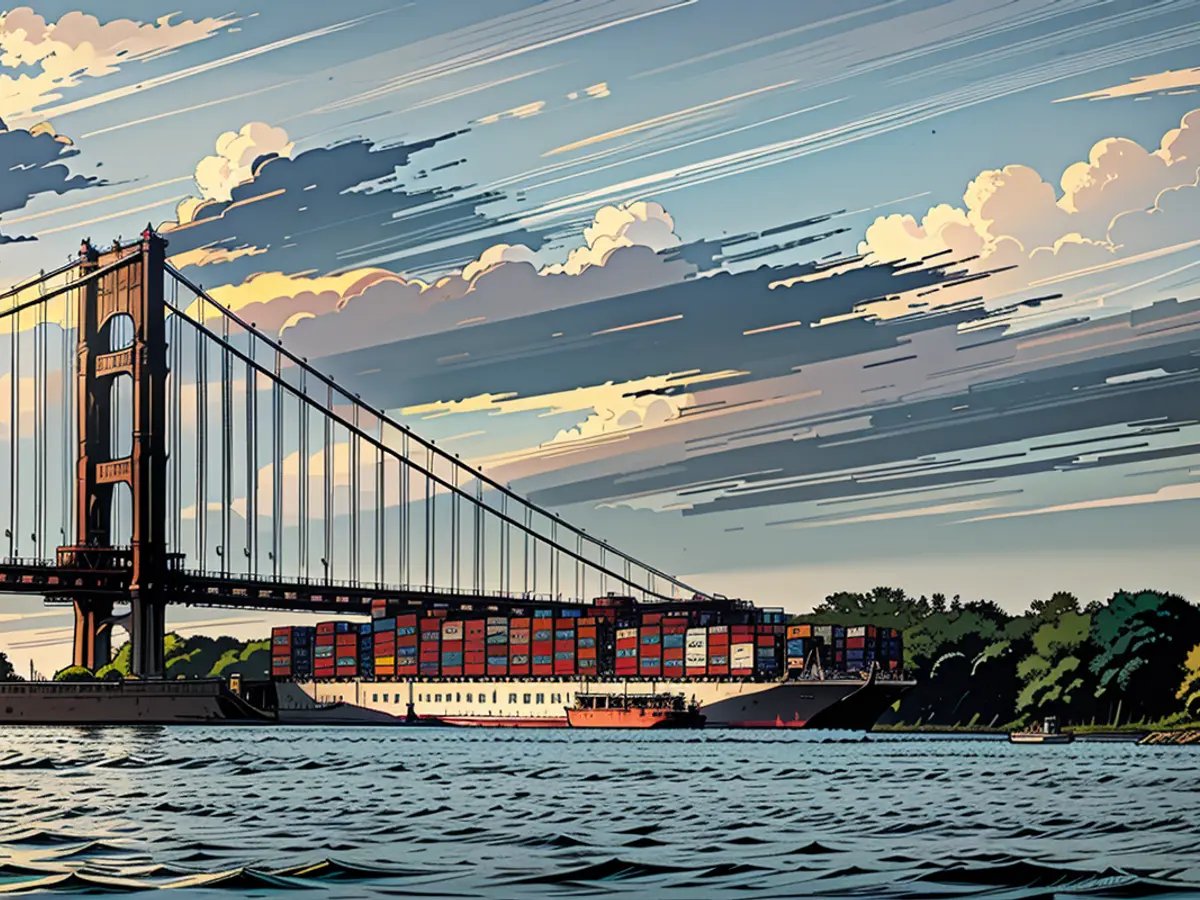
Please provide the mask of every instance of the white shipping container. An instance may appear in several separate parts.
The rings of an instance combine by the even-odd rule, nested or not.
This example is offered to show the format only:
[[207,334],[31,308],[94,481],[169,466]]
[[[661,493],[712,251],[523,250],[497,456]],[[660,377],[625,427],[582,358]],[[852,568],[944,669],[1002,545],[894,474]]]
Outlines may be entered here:
[[730,664],[732,668],[742,669],[743,668],[749,669],[754,667],[754,645],[749,643],[731,645]]
[[637,638],[638,634],[637,628],[626,628],[622,629],[618,629],[616,635],[618,639],[622,639]]
[[704,667],[707,663],[707,636],[706,629],[689,629],[686,636],[686,647],[685,662],[688,667]]
[[443,623],[442,632],[443,637],[453,639],[463,637],[463,629],[462,622],[447,622]]
[[866,637],[866,630],[865,626],[856,626],[847,628],[847,637]]

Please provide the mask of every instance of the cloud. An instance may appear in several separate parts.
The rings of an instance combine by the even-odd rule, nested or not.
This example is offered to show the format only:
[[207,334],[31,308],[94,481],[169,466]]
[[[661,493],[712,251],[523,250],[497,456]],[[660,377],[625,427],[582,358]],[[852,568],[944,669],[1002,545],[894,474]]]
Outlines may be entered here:
[[606,82],[601,82],[587,87],[581,91],[574,91],[570,92],[566,95],[568,100],[589,99],[602,99],[611,96],[611,90]]
[[[170,252],[177,265],[219,265],[215,279],[233,285],[263,271],[322,274],[385,266],[395,261],[413,269],[473,259],[497,241],[477,233],[504,225],[504,220],[488,219],[482,209],[503,197],[497,193],[468,193],[465,189],[415,188],[410,184],[428,178],[430,171],[410,168],[411,158],[457,136],[449,134],[411,143],[378,144],[361,138],[291,155],[293,149],[285,131],[253,122],[237,131],[224,134],[218,142],[218,154],[202,161],[196,169],[201,196],[187,199],[177,210],[175,221],[163,223],[162,230],[169,233]],[[541,237],[515,227],[503,236],[511,242],[540,247]]]
[[[43,123],[28,130],[7,130],[0,121],[0,201],[0,214],[23,209],[35,195],[48,193],[63,194],[97,185],[98,179],[72,174],[64,162],[78,155],[69,138],[57,134],[51,125]],[[33,237],[14,237],[0,233],[0,244],[21,240],[33,240]]]
[[[1135,262],[1136,255],[1184,243],[1187,231],[1155,226],[1167,220],[1178,224],[1187,212],[1173,207],[1170,214],[1148,221],[1131,215],[1153,209],[1163,192],[1194,184],[1200,161],[1200,109],[1184,115],[1179,127],[1165,133],[1158,148],[1151,151],[1126,138],[1109,137],[1093,144],[1087,159],[1068,166],[1059,179],[1059,190],[1030,167],[1017,165],[981,172],[965,189],[962,206],[936,205],[920,217],[898,213],[878,218],[868,227],[859,248],[868,263],[927,260],[939,254],[964,261],[967,273],[1015,265],[1016,270],[989,280],[987,294],[996,298],[1038,284],[1062,281],[1065,274],[1090,272],[1110,263]],[[972,285],[960,292],[945,292],[940,302],[954,302],[976,287]],[[1139,231],[1131,227],[1134,221],[1146,226]]]
[[1200,88],[1200,67],[1177,70],[1169,70],[1155,74],[1132,77],[1128,83],[1082,94],[1061,98],[1055,101],[1059,103],[1078,100],[1114,99],[1124,97],[1136,97],[1161,93],[1192,93],[1193,89]]
[[678,246],[682,243],[674,231],[674,218],[657,202],[636,201],[615,206],[604,206],[595,214],[592,224],[583,230],[586,246],[571,250],[565,263],[548,267],[545,272],[549,274],[564,273],[577,276],[591,266],[603,267],[613,252],[619,248],[636,246],[647,247],[657,253]]
[[255,164],[268,158],[291,157],[295,144],[289,140],[286,130],[260,122],[245,124],[238,132],[225,132],[216,140],[216,155],[204,158],[196,167],[195,180],[204,200],[231,201],[232,189],[251,180]]
[[286,327],[288,345],[313,357],[520,317],[675,283],[697,272],[693,264],[664,257],[659,252],[681,246],[671,216],[657,203],[638,202],[599,210],[584,232],[585,245],[570,251],[565,262],[538,267],[536,253],[526,245],[501,243],[489,247],[460,271],[429,281],[399,275],[389,270],[370,267],[328,276],[299,275],[271,272],[256,274],[238,285],[212,289],[213,297],[269,331],[278,332]]
[[1200,482],[1189,482],[1165,486],[1152,493],[1114,496],[1013,512],[985,516],[964,520],[966,522],[976,522],[1068,512],[1191,500],[1200,500]]
[[541,113],[547,105],[546,101],[534,101],[505,111],[484,116],[475,121],[479,124],[494,124],[504,119],[521,119],[533,117]]
[[238,20],[229,16],[172,22],[173,15],[164,16],[149,25],[126,19],[118,19],[103,24],[95,17],[79,11],[68,12],[55,22],[49,22],[28,7],[19,7],[0,16],[0,66],[20,71],[19,75],[0,74],[0,116],[19,118],[32,115],[39,106],[61,99],[63,90],[79,85],[84,78],[98,78],[118,71],[120,65],[152,59],[179,48],[208,38]]

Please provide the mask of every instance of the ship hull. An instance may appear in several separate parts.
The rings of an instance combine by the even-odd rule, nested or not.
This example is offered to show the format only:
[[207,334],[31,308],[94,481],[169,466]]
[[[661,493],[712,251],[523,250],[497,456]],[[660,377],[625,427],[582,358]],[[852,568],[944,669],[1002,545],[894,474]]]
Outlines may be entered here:
[[190,681],[77,683],[69,682],[13,682],[0,684],[0,725],[59,725],[98,726],[208,724],[254,724],[274,721],[272,716],[248,704],[217,680]]
[[432,680],[309,682],[299,685],[319,703],[341,702],[398,715],[410,701],[420,719],[462,726],[539,728],[568,726],[566,711],[578,693],[638,693],[661,691],[684,694],[687,700],[697,702],[709,728],[809,728],[866,730],[913,685],[909,682],[826,679],[809,681],[661,680],[484,680],[445,678]]

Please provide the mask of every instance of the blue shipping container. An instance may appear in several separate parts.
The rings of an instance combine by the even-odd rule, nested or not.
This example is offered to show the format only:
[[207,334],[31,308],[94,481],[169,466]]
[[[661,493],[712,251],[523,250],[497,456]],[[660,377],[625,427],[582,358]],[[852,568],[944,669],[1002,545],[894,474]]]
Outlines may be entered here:
[[386,632],[395,630],[396,622],[395,617],[391,618],[385,618],[375,619],[373,623],[373,630],[376,632]]
[[669,649],[679,649],[685,647],[685,634],[679,633],[669,633],[663,635],[662,646]]

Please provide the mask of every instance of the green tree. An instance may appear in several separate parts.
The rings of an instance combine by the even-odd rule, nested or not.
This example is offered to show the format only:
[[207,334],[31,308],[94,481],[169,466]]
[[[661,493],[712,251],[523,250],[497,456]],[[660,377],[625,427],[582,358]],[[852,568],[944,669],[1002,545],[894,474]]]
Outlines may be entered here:
[[1081,721],[1091,715],[1093,696],[1087,665],[1090,649],[1088,645],[1092,615],[1078,611],[1078,602],[1044,605],[1034,619],[1036,627],[1032,634],[1030,652],[1016,667],[1021,686],[1016,703],[1016,712],[1024,721],[1055,713],[1066,720]]
[[1193,720],[1200,719],[1200,644],[1196,644],[1187,654],[1184,664],[1184,677],[1181,685],[1176,694],[1176,698],[1183,701],[1183,707],[1186,714]]
[[930,613],[929,601],[923,597],[919,599],[910,598],[902,589],[880,586],[867,593],[840,592],[830,595],[810,614],[798,617],[804,621],[819,624],[833,624],[854,625],[867,624],[904,630],[913,626]]
[[22,680],[17,674],[14,667],[6,654],[0,651],[0,682],[9,682]]
[[243,647],[226,650],[213,666],[208,674],[213,677],[226,676],[237,673],[248,679],[264,679],[270,676],[271,641],[267,640],[254,642],[248,642]]
[[1100,714],[1108,721],[1152,721],[1166,717],[1177,710],[1177,693],[1187,656],[1200,634],[1200,611],[1179,596],[1155,591],[1142,591],[1137,593],[1121,592],[1113,596],[1106,606],[1092,616],[1089,640],[1095,650],[1088,669],[1096,678],[1095,695],[1100,705]]
[[91,682],[97,679],[91,670],[82,666],[70,666],[56,672],[54,676],[54,681],[73,682]]

